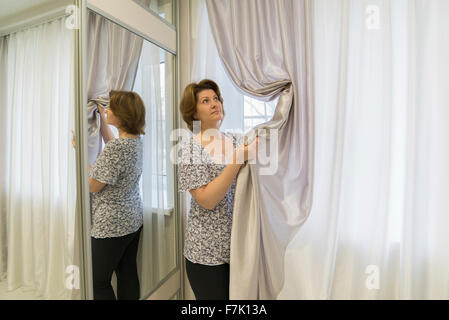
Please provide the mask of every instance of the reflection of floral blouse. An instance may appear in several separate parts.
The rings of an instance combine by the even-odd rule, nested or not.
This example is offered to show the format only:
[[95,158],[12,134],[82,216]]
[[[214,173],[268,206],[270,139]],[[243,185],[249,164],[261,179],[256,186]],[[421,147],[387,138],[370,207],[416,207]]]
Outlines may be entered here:
[[91,235],[95,238],[107,238],[124,236],[135,232],[143,225],[143,206],[140,194],[139,183],[142,172],[143,142],[141,137],[137,138],[120,138],[112,140],[107,143],[103,151],[94,164],[90,176],[97,181],[107,184],[100,192],[91,194],[92,202],[92,224]]
[[[230,259],[230,246],[232,219],[232,214],[235,189],[235,179],[226,195],[217,205],[214,209],[208,210],[199,205],[196,200],[192,196],[190,211],[187,219],[187,223],[185,239],[184,256],[191,262],[211,266],[229,263]],[[178,174],[178,186],[179,192],[188,191],[206,185],[219,176],[226,166],[223,164],[217,164],[213,162],[212,158],[199,142],[192,137],[187,142],[183,142],[179,151]],[[231,134],[226,134],[227,137],[232,139],[235,148],[239,142],[238,136]]]

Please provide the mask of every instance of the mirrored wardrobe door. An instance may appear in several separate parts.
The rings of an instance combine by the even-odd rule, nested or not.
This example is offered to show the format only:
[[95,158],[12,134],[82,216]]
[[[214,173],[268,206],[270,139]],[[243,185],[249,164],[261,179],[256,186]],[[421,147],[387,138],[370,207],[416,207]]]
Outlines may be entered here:
[[79,265],[77,261],[78,249],[75,223],[76,217],[76,159],[72,139],[75,128],[75,53],[76,7],[74,1],[58,0],[43,0],[35,1],[18,0],[2,2],[0,14],[0,233],[0,299],[80,299]]
[[[110,7],[100,8],[100,1],[87,2],[85,40],[86,51],[84,57],[85,82],[84,89],[87,94],[85,105],[87,117],[87,138],[88,162],[95,170],[101,163],[105,146],[117,144],[123,136],[123,130],[118,130],[119,126],[109,121],[113,91],[126,94],[132,93],[142,99],[145,111],[145,126],[139,138],[142,145],[142,169],[139,175],[138,187],[141,204],[136,202],[137,207],[141,209],[126,213],[121,209],[116,212],[117,222],[109,221],[98,205],[100,197],[105,206],[112,201],[122,208],[126,205],[116,199],[108,199],[108,194],[114,192],[114,186],[105,186],[103,191],[91,195],[91,219],[84,219],[89,225],[83,229],[91,230],[93,274],[99,275],[99,269],[95,269],[98,261],[105,261],[98,253],[99,239],[121,241],[121,237],[131,236],[136,230],[138,221],[142,220],[143,226],[137,238],[137,254],[135,258],[137,265],[140,299],[145,299],[158,292],[162,299],[169,299],[180,292],[179,235],[179,218],[175,203],[175,195],[174,166],[170,159],[171,146],[170,135],[174,127],[175,91],[175,56],[171,53],[177,49],[172,47],[169,52],[154,43],[160,44],[155,38],[161,39],[161,34],[151,34],[159,28],[140,28],[138,18],[133,21],[134,27],[125,23],[126,17],[120,16],[120,10],[115,12],[111,9],[114,5],[126,7],[128,16],[133,7],[136,11],[135,16],[143,17],[142,25],[155,18],[154,14],[132,1],[114,2]],[[112,278],[113,298],[120,298],[120,265],[111,265],[114,271]],[[110,223],[114,224],[114,228],[117,232],[101,232]],[[167,28],[172,35],[174,27],[162,22],[162,28]],[[122,253],[114,250],[119,262],[123,257]],[[107,110],[104,119],[100,113],[102,108]],[[171,44],[161,44],[165,48]],[[160,24],[160,18],[154,21]]]

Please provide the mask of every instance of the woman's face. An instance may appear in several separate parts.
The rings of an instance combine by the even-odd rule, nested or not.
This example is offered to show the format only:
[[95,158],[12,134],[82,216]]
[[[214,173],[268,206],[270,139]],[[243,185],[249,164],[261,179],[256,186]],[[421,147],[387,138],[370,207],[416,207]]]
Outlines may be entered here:
[[120,123],[119,118],[116,117],[112,111],[108,108],[106,109],[105,110],[106,120],[106,124],[111,125],[112,125],[118,129],[120,125]]
[[198,92],[198,99],[196,111],[195,115],[195,119],[201,122],[202,127],[206,126],[207,128],[214,127],[218,126],[218,122],[222,121],[224,116],[223,112],[223,108],[221,103],[217,95],[214,90],[209,89]]

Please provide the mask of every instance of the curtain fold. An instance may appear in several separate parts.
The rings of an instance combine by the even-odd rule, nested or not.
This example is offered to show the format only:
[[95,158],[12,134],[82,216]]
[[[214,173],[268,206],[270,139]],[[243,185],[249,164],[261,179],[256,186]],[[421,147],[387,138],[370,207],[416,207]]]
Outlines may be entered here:
[[88,155],[89,161],[92,165],[102,150],[102,138],[100,132],[100,120],[97,108],[97,103],[107,107],[109,103],[109,92],[112,90],[118,90],[131,91],[133,88],[137,70],[142,48],[143,39],[132,33],[120,26],[95,13],[88,11],[87,54],[87,62],[86,62],[88,73],[87,86],[88,108]]
[[273,119],[269,122],[256,127],[250,134],[252,139],[257,133],[256,129],[278,130],[278,136],[266,135],[268,139],[277,139],[278,152],[276,162],[277,170],[268,170],[259,164],[243,167],[240,173],[236,188],[231,245],[231,270],[230,299],[275,299],[284,285],[284,255],[287,245],[309,215],[312,199],[313,167],[313,118],[310,31],[308,26],[311,15],[311,2],[307,0],[264,0],[232,1],[206,0],[210,24],[217,48],[226,70],[236,86],[249,95],[269,100],[280,96]]
[[[6,278],[7,264],[7,250],[6,207],[7,192],[2,187],[0,195],[0,282]],[[6,36],[0,38],[0,119],[6,119],[6,115],[7,79],[8,79],[7,72],[8,50],[8,37]],[[5,168],[6,164],[5,153],[4,149],[5,145],[3,142],[0,146],[0,168],[1,168]],[[2,169],[0,171],[0,186],[6,186],[6,172]],[[6,125],[0,125],[0,137],[6,137]]]
[[[2,69],[0,73],[7,76],[7,86],[1,85],[2,95],[2,114],[0,126],[3,132],[0,147],[0,154],[2,166],[2,178],[0,182],[2,230],[5,231],[3,223],[6,215],[7,245],[7,286],[9,291],[19,289],[35,291],[39,297],[50,299],[70,299],[73,291],[66,287],[66,268],[74,264],[74,246],[75,193],[76,187],[74,150],[70,144],[71,131],[74,127],[74,57],[73,32],[65,27],[65,18],[60,19],[9,35],[7,43],[3,40],[0,67],[4,68],[6,59],[6,70]],[[7,45],[7,57],[3,54]]]

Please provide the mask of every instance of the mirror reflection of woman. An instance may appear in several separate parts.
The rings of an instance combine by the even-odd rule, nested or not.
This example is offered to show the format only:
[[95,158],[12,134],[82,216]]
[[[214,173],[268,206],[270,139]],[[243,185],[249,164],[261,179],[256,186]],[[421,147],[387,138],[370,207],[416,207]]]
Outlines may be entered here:
[[[178,178],[180,192],[189,191],[192,196],[190,210],[187,221],[184,251],[187,275],[197,300],[229,300],[230,241],[231,237],[232,214],[235,188],[235,180],[244,161],[254,157],[257,146],[257,139],[248,146],[239,145],[239,136],[232,134],[224,134],[219,130],[224,117],[223,102],[220,90],[217,84],[210,80],[204,80],[199,83],[193,83],[187,86],[181,99],[180,108],[183,118],[194,135],[190,140],[181,144]],[[199,132],[194,131],[194,120],[201,125]]]
[[[91,228],[94,300],[112,300],[116,299],[111,283],[113,272],[117,275],[117,299],[122,300],[137,300],[140,296],[140,286],[138,277],[136,260],[140,235],[143,224],[143,206],[140,192],[139,183],[142,172],[143,148],[143,142],[140,136],[144,134],[145,120],[145,106],[139,95],[133,92],[123,92],[111,91],[110,96],[110,107],[105,110],[99,106],[101,121],[101,133],[105,143],[105,148],[90,169],[89,185],[91,194],[91,211],[92,221]],[[116,140],[108,124],[118,128],[119,136]]]

